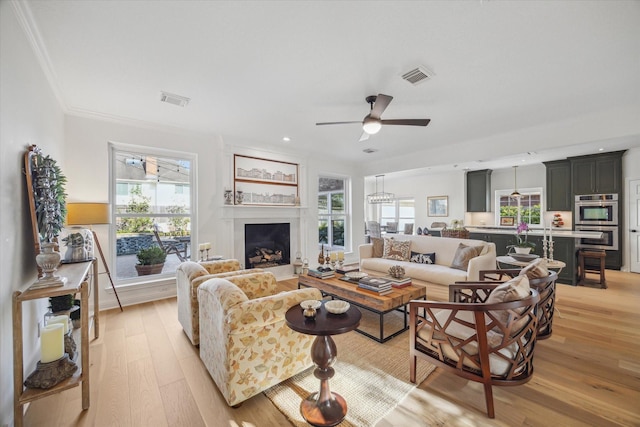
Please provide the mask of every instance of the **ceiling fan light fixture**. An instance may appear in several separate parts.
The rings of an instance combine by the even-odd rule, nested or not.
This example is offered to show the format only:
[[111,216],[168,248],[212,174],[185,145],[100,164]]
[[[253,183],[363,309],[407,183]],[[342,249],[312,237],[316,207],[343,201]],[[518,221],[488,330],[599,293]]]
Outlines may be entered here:
[[363,129],[367,134],[371,135],[375,134],[379,132],[382,126],[380,120],[372,118],[368,116],[364,119],[363,124]]

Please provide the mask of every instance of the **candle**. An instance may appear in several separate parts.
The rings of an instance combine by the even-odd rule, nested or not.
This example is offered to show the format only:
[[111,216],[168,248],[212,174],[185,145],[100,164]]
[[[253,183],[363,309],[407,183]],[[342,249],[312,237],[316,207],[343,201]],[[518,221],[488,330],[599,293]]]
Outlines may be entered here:
[[62,333],[67,334],[69,331],[69,317],[66,315],[56,315],[58,316],[53,316],[47,319],[47,325],[58,324],[62,324],[64,329]]
[[58,322],[54,324],[51,324],[44,327],[41,332],[41,363],[47,363],[55,361],[63,357],[64,353],[64,326]]
[[337,260],[337,253],[335,252],[331,252],[330,255],[330,259],[333,263],[334,262]]
[[337,257],[338,261],[343,261],[344,259],[344,253],[343,251],[339,251],[337,254]]
[[549,231],[549,242],[551,243],[553,241],[552,234],[552,228],[553,228],[550,224]]
[[211,249],[211,244],[210,242],[206,242],[205,244],[204,242],[204,249],[206,250]]
[[543,220],[543,242],[546,242],[546,226]]
[[199,249],[200,251],[204,251],[205,247],[205,245],[203,244],[199,244]]

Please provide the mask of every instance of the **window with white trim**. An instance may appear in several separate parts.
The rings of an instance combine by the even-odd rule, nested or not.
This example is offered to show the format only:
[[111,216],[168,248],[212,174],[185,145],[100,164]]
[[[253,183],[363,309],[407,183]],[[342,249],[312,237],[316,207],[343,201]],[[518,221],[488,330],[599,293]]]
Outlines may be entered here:
[[191,258],[191,226],[194,222],[195,208],[192,182],[195,176],[195,155],[165,150],[111,143],[110,147],[112,219],[112,241],[116,241],[115,260],[111,269],[114,280],[120,283],[127,283],[139,278],[135,265],[139,262],[137,255],[140,250],[155,246],[163,248],[167,258],[161,271],[149,277],[175,276],[175,270],[182,261]]
[[514,198],[510,196],[513,190],[495,190],[495,211],[499,213],[496,219],[498,225],[508,224],[512,222],[516,226],[523,221],[529,224],[539,225],[541,220],[541,214],[543,210],[542,202],[543,198],[542,188],[533,188],[529,189],[519,189],[518,191],[522,196],[518,198]]
[[332,249],[350,250],[350,245],[348,229],[350,223],[349,208],[350,205],[348,187],[349,189],[349,182],[347,178],[343,178],[326,176],[320,176],[318,183],[318,239],[319,245],[324,245],[328,246]]
[[380,222],[381,226],[386,227],[389,222],[397,222],[398,224],[397,232],[402,233],[406,224],[415,224],[415,202],[413,198],[398,198],[389,203],[384,203],[380,204],[379,213]]

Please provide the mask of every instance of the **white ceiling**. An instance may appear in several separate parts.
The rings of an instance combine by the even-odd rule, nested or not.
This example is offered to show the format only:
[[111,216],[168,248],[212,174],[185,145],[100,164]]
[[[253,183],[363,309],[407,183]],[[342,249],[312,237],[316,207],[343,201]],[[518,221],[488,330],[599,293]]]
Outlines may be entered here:
[[[539,161],[592,152],[604,144],[606,151],[640,145],[640,1],[404,1],[234,1],[85,1],[31,0],[15,5],[24,15],[64,109],[70,114],[112,118],[221,135],[227,143],[288,151],[337,154],[346,160],[360,161],[365,171],[452,165],[474,169],[511,166],[529,151],[527,161]],[[388,126],[365,142],[359,143],[360,125],[315,126],[315,122],[361,120],[368,112],[365,96],[379,93],[395,96],[382,118],[432,118],[427,128]],[[433,79],[413,87],[399,76],[420,64],[436,72]],[[189,97],[192,101],[184,108],[158,102],[161,90]],[[373,154],[363,154],[365,147],[380,150]],[[293,139],[288,143],[282,142],[283,135]]]

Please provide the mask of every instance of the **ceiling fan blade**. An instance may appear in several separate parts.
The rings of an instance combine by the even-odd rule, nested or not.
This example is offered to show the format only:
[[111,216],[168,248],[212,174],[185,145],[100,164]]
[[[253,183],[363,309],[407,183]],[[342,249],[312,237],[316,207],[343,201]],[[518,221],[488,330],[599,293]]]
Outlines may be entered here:
[[393,119],[389,120],[381,120],[382,125],[397,125],[418,126],[426,126],[430,123],[430,119]]
[[359,140],[359,142],[361,142],[367,140],[368,140],[370,135],[366,132],[363,132]]
[[382,114],[394,97],[382,94],[378,94],[375,101],[372,109],[369,115],[373,118],[380,119]]
[[326,122],[316,123],[316,125],[328,125],[345,124],[350,124],[357,123],[362,124],[362,121],[343,121],[339,122]]

